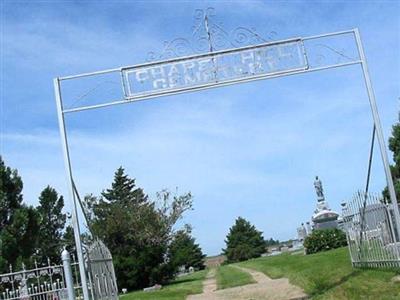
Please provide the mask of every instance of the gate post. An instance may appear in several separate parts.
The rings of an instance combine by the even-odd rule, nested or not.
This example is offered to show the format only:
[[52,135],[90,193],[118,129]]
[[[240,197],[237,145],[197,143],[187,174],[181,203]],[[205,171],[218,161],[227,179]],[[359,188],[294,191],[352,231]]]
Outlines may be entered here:
[[361,65],[364,77],[366,87],[371,109],[375,128],[380,149],[381,156],[386,177],[387,184],[391,202],[393,205],[393,210],[395,223],[397,231],[397,237],[394,231],[395,243],[398,255],[399,255],[399,249],[396,242],[399,242],[400,218],[400,213],[398,205],[392,176],[384,137],[376,103],[371,81],[369,74],[365,56],[361,40],[360,34],[358,28],[354,28],[354,34],[358,50],[359,55],[361,60]]
[[69,193],[70,198],[72,201],[72,218],[77,256],[78,256],[79,270],[82,288],[83,296],[83,300],[89,300],[88,283],[87,285],[86,271],[84,263],[84,258],[83,256],[80,227],[78,217],[77,202],[75,194],[72,173],[71,162],[69,152],[68,142],[67,137],[65,126],[65,121],[62,101],[61,92],[61,87],[59,78],[54,78],[54,89],[55,93],[58,117],[60,134],[62,142],[64,158],[64,162],[67,176],[67,182]]
[[61,254],[64,272],[65,278],[65,282],[67,289],[68,296],[68,300],[75,300],[75,294],[74,287],[73,278],[72,274],[71,261],[69,253],[66,249],[64,249]]

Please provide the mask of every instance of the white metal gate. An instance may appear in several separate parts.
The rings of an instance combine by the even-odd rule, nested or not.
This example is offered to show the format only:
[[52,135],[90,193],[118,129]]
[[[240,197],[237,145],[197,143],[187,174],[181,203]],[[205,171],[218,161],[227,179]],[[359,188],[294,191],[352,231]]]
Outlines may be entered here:
[[357,192],[352,199],[343,206],[343,227],[346,231],[348,244],[353,267],[400,267],[400,243],[398,242],[398,229],[395,222],[394,209],[396,209],[392,203],[385,203],[381,196],[363,192]]
[[[64,271],[63,265],[53,264],[48,260],[44,266],[40,266],[35,260],[34,264],[34,268],[27,269],[23,264],[21,270],[17,271],[10,268],[10,273],[0,274],[0,300],[12,300],[16,299],[35,300],[52,300],[67,299],[67,282]],[[73,256],[71,263],[71,269],[75,282],[72,284],[78,299],[82,296],[78,273],[78,263]]]
[[112,259],[111,253],[102,241],[97,238],[90,246],[88,249],[87,257],[89,278],[91,289],[92,298],[96,300],[111,300],[118,299],[118,291],[114,269]]

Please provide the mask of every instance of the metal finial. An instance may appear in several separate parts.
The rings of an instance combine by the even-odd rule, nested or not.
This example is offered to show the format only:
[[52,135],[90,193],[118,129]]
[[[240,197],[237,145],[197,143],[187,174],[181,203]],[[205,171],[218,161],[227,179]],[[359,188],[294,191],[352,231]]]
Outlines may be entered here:
[[207,34],[207,38],[209,45],[209,51],[212,52],[213,52],[213,48],[210,29],[209,27],[208,16],[206,13],[204,19],[206,32]]

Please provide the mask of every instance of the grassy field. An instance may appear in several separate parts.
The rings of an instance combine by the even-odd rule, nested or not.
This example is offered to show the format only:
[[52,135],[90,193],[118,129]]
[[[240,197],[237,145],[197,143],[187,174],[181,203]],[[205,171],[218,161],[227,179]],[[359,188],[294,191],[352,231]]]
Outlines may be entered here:
[[[294,255],[286,254],[270,257],[264,257],[243,262],[237,265],[260,271],[273,278],[287,277],[294,284],[304,289],[306,293],[314,299],[370,299],[379,300],[400,299],[400,283],[395,283],[390,280],[395,276],[400,274],[399,270],[365,270],[352,269],[347,247],[306,256],[301,254]],[[202,283],[208,271],[204,270],[178,279],[161,290],[154,292],[134,292],[121,296],[122,300],[184,300],[187,295],[202,293]],[[246,273],[230,265],[226,265],[217,269],[216,277],[218,289],[223,289],[252,283],[253,279]]]
[[164,300],[184,300],[187,295],[201,293],[202,291],[202,283],[208,271],[204,270],[179,278],[169,285],[162,288],[162,290],[151,292],[144,292],[142,291],[134,292],[124,295],[120,295],[121,300],[153,300],[157,299]]
[[239,269],[232,266],[226,265],[219,268],[218,268],[216,276],[217,283],[218,289],[223,289],[238,286],[249,284],[255,282],[250,274],[244,272]]
[[319,253],[312,255],[291,255],[287,254],[271,257],[259,258],[240,263],[241,266],[254,269],[262,272],[273,278],[285,277],[289,278],[290,282],[303,288],[305,292],[315,299],[400,299],[400,283],[393,283],[390,279],[400,272],[392,270],[366,270],[352,269],[347,247],[338,249]]

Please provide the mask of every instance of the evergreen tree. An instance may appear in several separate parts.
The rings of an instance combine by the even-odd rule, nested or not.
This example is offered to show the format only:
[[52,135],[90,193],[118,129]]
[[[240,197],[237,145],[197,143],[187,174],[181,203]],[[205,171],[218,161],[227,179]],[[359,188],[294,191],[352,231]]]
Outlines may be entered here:
[[269,238],[271,239],[265,241],[265,246],[268,246],[266,247],[270,246],[279,245],[280,241],[279,243],[279,240],[274,240],[273,238]]
[[0,247],[0,272],[9,272],[8,268],[10,264],[14,269],[20,266],[22,262],[29,266],[31,256],[35,253],[37,246],[37,237],[39,230],[39,219],[37,211],[33,208],[22,203],[23,198],[22,193],[23,184],[21,178],[16,170],[6,166],[0,155]]
[[204,269],[204,262],[205,256],[202,251],[199,245],[195,243],[195,238],[191,236],[191,230],[190,226],[186,226],[184,230],[177,231],[169,248],[169,262],[176,271],[180,266],[184,266],[186,270],[190,267],[197,269]]
[[230,229],[225,241],[226,245],[226,249],[223,249],[223,253],[227,256],[227,262],[236,262],[258,257],[265,252],[265,242],[261,232],[256,229],[255,226],[250,224],[251,223],[240,216],[235,222],[235,223]]
[[20,268],[23,261],[27,265],[31,265],[30,258],[36,251],[38,244],[37,236],[39,232],[39,217],[37,212],[34,207],[23,205],[14,211],[12,222],[1,229],[0,237],[2,244],[2,256],[5,261],[6,266],[11,265],[15,268]]
[[127,174],[124,174],[124,170],[121,165],[117,170],[114,177],[114,180],[110,189],[108,189],[102,193],[103,198],[110,202],[118,203],[123,206],[124,205],[128,206],[137,205],[147,202],[147,197],[141,188],[136,188],[135,179],[131,179]]
[[62,236],[66,221],[66,215],[62,211],[64,204],[63,197],[58,195],[57,191],[48,185],[41,193],[39,199],[39,206],[36,208],[40,216],[39,250],[42,263],[45,263],[49,258],[52,263],[60,263],[61,261],[60,257],[63,246]]
[[149,200],[141,188],[136,187],[135,181],[125,174],[124,170],[121,166],[115,173],[111,187],[103,192],[100,198],[89,195],[85,197],[85,210],[89,220],[89,225],[96,236],[103,240],[112,253],[117,278],[120,288],[135,289],[145,287],[156,283],[160,283],[172,277],[172,270],[166,261],[168,246],[172,233],[172,229],[177,220],[182,216],[183,212],[191,207],[191,195],[189,194],[173,198],[173,202],[169,204],[170,194],[164,191],[157,195],[164,205],[157,207],[155,203]]
[[4,161],[0,155],[0,229],[1,229],[13,222],[13,215],[17,209],[21,207],[23,197],[22,193],[23,185],[21,177],[18,175],[18,171],[9,167],[6,167]]
[[63,234],[62,240],[63,246],[65,246],[68,251],[70,254],[74,253],[76,257],[76,249],[74,237],[74,231],[73,227],[69,225],[70,226],[67,226]]
[[[400,201],[400,123],[398,122],[392,126],[392,135],[389,139],[389,148],[393,153],[393,157],[394,165],[391,165],[391,170],[392,176],[394,183],[397,200],[399,203]],[[387,186],[383,192],[383,195],[387,202],[390,198]]]

